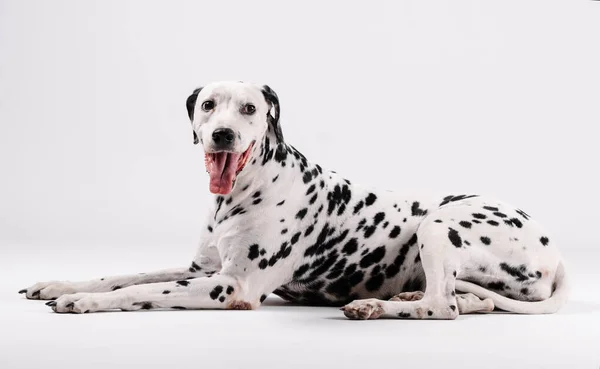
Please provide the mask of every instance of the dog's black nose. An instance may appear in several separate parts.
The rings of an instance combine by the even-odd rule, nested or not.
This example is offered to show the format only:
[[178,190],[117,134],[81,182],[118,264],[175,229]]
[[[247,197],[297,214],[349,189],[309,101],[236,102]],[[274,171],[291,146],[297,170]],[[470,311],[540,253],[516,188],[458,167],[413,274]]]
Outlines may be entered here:
[[215,130],[212,134],[212,138],[214,142],[217,146],[228,146],[232,144],[234,140],[235,136],[235,134],[233,130],[228,128],[220,128]]

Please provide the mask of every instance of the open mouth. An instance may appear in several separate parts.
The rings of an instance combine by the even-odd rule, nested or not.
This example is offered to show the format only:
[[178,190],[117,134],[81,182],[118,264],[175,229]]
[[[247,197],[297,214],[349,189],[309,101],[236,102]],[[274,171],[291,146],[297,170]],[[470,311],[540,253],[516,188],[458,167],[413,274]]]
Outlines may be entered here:
[[205,165],[210,177],[210,181],[209,188],[211,193],[225,195],[231,192],[237,176],[245,166],[249,158],[254,142],[252,142],[249,146],[247,150],[242,153],[223,152],[205,153]]

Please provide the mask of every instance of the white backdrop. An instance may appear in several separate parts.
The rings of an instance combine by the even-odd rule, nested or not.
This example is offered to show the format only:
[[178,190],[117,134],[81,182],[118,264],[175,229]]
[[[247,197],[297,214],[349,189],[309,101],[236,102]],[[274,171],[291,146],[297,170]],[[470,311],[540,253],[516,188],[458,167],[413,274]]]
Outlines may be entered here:
[[600,182],[597,161],[600,156],[597,127],[600,122],[600,91],[599,4],[591,1],[544,1],[490,2],[372,2],[368,3],[304,2],[295,5],[282,2],[29,1],[0,1],[0,197],[0,239],[4,242],[87,243],[92,241],[166,245],[195,243],[208,193],[201,148],[194,145],[183,102],[195,87],[217,79],[246,80],[269,84],[280,95],[285,138],[312,159],[357,181],[400,191],[422,191],[436,196],[448,192],[474,192],[492,195],[516,204],[546,223],[567,248],[595,248]]
[[[194,88],[215,80],[243,80],[269,84],[281,97],[283,136],[310,159],[353,180],[397,191],[420,192],[434,196],[472,192],[495,196],[520,207],[546,224],[566,255],[589,257],[598,249],[599,170],[600,78],[600,1],[299,1],[12,1],[0,0],[0,244],[5,273],[13,280],[27,264],[28,273],[20,288],[44,279],[94,277],[101,271],[123,272],[186,265],[194,253],[205,206],[210,198],[201,147],[192,145],[192,133],[185,109],[185,99]],[[79,265],[92,257],[103,256],[110,262]]]

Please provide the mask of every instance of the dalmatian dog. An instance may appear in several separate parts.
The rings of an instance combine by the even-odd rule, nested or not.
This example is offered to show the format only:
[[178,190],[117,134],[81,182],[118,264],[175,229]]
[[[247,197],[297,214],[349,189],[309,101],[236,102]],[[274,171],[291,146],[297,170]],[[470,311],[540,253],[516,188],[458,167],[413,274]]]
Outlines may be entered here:
[[143,309],[217,309],[248,310],[258,308],[271,292],[286,300],[309,305],[339,307],[349,319],[401,318],[454,320],[461,314],[490,312],[494,310],[522,314],[545,314],[557,312],[568,299],[569,290],[562,258],[552,238],[529,214],[506,203],[474,194],[449,194],[442,198],[425,199],[409,197],[357,184],[312,162],[285,140],[280,124],[280,106],[277,94],[269,86],[227,81],[213,83],[195,90],[187,99],[187,111],[193,130],[194,143],[203,145],[211,200],[195,257],[187,266],[145,273],[105,277],[87,281],[61,281],[41,282],[20,291],[29,299],[52,300],[46,303],[57,313],[90,313],[109,310],[132,311]]

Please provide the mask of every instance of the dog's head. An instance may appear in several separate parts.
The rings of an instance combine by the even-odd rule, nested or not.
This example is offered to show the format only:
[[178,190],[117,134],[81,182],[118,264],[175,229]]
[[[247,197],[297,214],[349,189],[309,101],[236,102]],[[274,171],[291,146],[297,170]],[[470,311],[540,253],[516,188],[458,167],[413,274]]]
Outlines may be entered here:
[[202,143],[205,154],[205,164],[210,177],[210,191],[215,194],[227,194],[231,192],[237,176],[244,168],[256,143],[261,141],[267,132],[271,132],[274,136],[276,141],[283,142],[283,137],[279,123],[280,108],[277,94],[267,85],[262,86],[241,82],[218,82],[196,89],[186,100],[188,115],[192,123],[194,144]]

